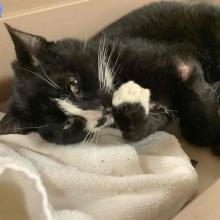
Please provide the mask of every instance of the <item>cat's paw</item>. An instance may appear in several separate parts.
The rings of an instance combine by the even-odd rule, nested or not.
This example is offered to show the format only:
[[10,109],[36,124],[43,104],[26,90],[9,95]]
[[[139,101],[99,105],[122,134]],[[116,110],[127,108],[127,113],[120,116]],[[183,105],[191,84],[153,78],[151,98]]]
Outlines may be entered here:
[[120,105],[135,104],[140,104],[144,109],[146,114],[150,113],[149,112],[150,93],[150,90],[148,89],[143,88],[134,82],[132,81],[130,81],[126,83],[121,85],[118,90],[115,91],[113,95],[112,105],[116,108],[122,106]]

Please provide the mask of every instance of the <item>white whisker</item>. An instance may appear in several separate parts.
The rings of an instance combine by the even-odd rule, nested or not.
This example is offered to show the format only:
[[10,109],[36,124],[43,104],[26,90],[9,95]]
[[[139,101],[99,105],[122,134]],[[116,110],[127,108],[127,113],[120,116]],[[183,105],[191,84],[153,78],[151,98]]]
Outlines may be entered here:
[[61,89],[48,75],[40,63],[39,65],[40,67],[42,72],[43,72],[44,75],[51,84],[55,87],[59,89]]
[[96,144],[97,146],[99,138],[101,129],[97,132]]
[[52,84],[46,79],[41,75],[26,68],[19,66],[18,67],[20,68],[35,75],[44,81],[52,87],[56,89],[59,89],[56,87]]
[[91,134],[91,132],[87,132],[89,133],[87,134],[82,142],[85,143],[87,142],[87,137],[88,139]]
[[91,132],[89,132],[89,136],[86,138],[88,138],[85,143],[91,143],[92,137],[93,137],[93,133]]
[[99,44],[98,55],[98,70],[100,85],[100,90],[102,90],[105,92],[110,92],[113,88],[113,74],[114,76],[111,66],[111,60],[113,55],[115,44],[113,47],[111,51],[109,56],[107,56],[107,53],[105,45],[105,39],[106,38],[102,37]]
[[93,143],[97,144],[97,138],[98,132],[95,132],[94,142]]
[[92,137],[91,143],[93,144],[95,140],[96,135],[96,131]]

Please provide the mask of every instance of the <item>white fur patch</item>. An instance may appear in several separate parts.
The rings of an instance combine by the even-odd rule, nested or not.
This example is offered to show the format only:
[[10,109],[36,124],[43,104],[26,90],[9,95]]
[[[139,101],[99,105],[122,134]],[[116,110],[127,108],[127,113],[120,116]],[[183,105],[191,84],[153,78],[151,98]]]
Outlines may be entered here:
[[90,110],[83,110],[78,107],[72,103],[68,100],[64,99],[55,99],[56,102],[61,110],[68,116],[70,116],[70,117],[75,115],[85,118],[87,122],[86,125],[86,129],[89,131],[94,132],[98,130],[100,130],[100,128],[110,125],[113,123],[113,120],[111,116],[109,115],[106,122],[103,126],[99,127],[96,127],[96,124],[97,126],[99,120],[103,117],[103,113],[100,109],[100,111]]
[[132,81],[130,81],[120,86],[118,90],[113,94],[113,100],[112,102],[113,106],[117,107],[125,103],[140,103],[143,107],[147,115],[149,112],[150,93],[150,91],[149,89],[145,89],[140,86],[134,82]]
[[[101,40],[98,53],[98,73],[100,85],[100,90],[102,90],[106,92],[108,92],[112,91],[113,87],[113,78],[114,74],[113,72],[113,68],[111,68],[111,56],[112,54],[109,55],[109,57],[107,57],[105,46],[105,41],[103,40]],[[113,53],[113,50],[112,51]]]

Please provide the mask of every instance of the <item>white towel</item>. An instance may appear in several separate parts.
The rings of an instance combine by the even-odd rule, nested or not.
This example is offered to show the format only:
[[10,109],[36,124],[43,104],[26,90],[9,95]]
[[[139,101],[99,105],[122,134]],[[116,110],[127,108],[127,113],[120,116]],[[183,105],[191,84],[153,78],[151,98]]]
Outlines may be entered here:
[[106,129],[99,136],[98,144],[82,144],[63,146],[52,144],[42,140],[35,132],[28,135],[0,135],[0,220],[7,220],[101,220],[167,220],[172,218],[184,205],[191,197],[197,188],[197,175],[188,158],[183,151],[179,143],[175,137],[165,132],[158,132],[133,146],[125,143],[119,132],[112,129]]

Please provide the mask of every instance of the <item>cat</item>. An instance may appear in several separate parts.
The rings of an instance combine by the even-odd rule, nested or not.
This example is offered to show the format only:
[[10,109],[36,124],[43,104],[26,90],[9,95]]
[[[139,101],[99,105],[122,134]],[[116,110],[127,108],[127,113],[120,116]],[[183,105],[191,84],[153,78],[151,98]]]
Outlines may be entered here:
[[70,144],[85,141],[101,129],[110,126],[116,126],[122,133],[125,139],[131,141],[138,141],[159,130],[163,130],[174,120],[178,119],[180,128],[184,137],[192,143],[198,145],[212,145],[213,152],[220,155],[220,118],[219,113],[220,51],[220,7],[203,4],[187,4],[175,2],[156,2],[143,7],[132,12],[106,27],[86,42],[75,39],[64,39],[54,42],[50,42],[40,36],[29,34],[13,28],[5,24],[14,44],[17,58],[12,65],[15,75],[13,90],[10,104],[7,113],[0,124],[0,134],[38,132],[44,139],[57,144]]

